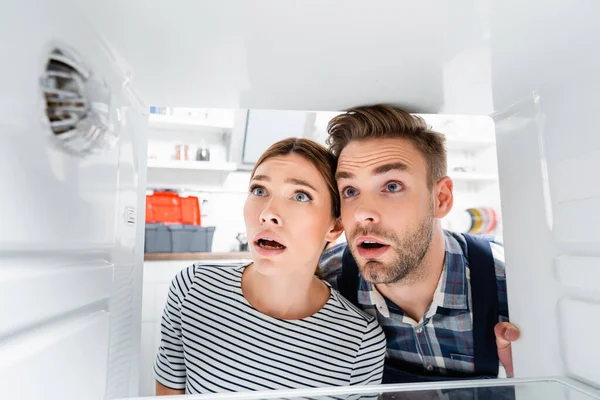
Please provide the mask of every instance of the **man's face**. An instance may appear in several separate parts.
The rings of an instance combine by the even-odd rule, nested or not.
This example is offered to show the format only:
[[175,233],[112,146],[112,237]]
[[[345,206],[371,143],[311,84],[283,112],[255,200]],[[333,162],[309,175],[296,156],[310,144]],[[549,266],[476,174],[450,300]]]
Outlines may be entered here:
[[341,199],[341,217],[351,251],[355,258],[365,279],[375,284],[392,284],[401,281],[408,276],[414,276],[429,247],[432,238],[434,219],[434,201],[432,193],[427,184],[427,166],[424,156],[406,139],[372,139],[351,142],[344,148],[339,157],[336,176]]

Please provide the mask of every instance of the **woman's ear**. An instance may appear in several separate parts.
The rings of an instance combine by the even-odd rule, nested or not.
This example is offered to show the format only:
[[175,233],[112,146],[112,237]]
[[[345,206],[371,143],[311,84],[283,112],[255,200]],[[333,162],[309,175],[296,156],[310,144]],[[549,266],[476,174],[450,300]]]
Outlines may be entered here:
[[337,218],[333,226],[326,235],[325,238],[326,241],[331,243],[334,242],[340,237],[344,230],[341,222],[341,218]]

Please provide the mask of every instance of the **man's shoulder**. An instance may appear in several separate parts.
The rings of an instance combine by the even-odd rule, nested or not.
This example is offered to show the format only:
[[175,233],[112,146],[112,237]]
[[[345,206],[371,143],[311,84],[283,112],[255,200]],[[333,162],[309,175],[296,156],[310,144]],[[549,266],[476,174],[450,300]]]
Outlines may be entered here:
[[325,250],[322,254],[319,261],[319,270],[321,279],[326,281],[336,289],[337,289],[337,281],[342,271],[342,261],[344,253],[347,247],[347,243],[340,243]]
[[[489,242],[494,260],[497,278],[505,279],[504,245],[501,237],[490,235],[481,235],[480,237]],[[453,254],[459,254],[466,258],[467,250],[467,245],[464,233],[449,231],[444,231],[446,238],[447,247],[446,251]]]
[[[507,297],[506,278],[504,251],[504,246],[501,238],[494,236],[489,235],[485,236],[481,236],[489,243],[494,261],[497,288],[498,292],[499,310],[499,321],[508,321],[509,316],[508,311]],[[449,247],[458,247],[458,249],[448,250],[446,251],[455,252],[462,252],[462,256],[465,258],[465,262],[468,266],[468,258],[465,256],[466,252],[466,242],[464,234],[460,233],[445,231],[446,239],[447,244],[450,243]]]

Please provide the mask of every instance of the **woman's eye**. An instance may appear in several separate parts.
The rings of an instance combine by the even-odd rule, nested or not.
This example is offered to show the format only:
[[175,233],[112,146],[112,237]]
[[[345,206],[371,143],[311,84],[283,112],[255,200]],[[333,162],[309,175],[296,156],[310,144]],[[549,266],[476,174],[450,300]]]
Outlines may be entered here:
[[348,197],[352,197],[356,195],[357,194],[357,190],[351,187],[347,187],[349,188],[345,188],[342,192],[343,197],[347,198]]
[[266,195],[266,190],[262,187],[253,187],[251,190],[252,194],[256,196],[260,196],[261,197]]
[[386,191],[389,192],[396,192],[400,191],[403,187],[401,183],[395,182],[391,182],[386,185]]
[[306,202],[311,200],[310,196],[308,194],[301,192],[299,192],[294,195],[294,199],[297,201],[302,202]]

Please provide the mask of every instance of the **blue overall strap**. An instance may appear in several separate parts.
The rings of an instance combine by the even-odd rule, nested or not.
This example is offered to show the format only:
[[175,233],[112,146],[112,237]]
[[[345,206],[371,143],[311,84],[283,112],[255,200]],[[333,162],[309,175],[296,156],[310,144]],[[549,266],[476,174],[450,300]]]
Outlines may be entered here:
[[494,328],[498,321],[498,293],[495,270],[495,264],[489,241],[484,238],[468,234],[464,234],[467,245],[468,257],[470,269],[470,282],[472,302],[473,321],[474,367],[477,375],[488,375],[494,377],[498,375],[499,361]]
[[341,273],[338,278],[337,285],[338,283],[338,290],[341,294],[344,297],[357,307],[360,307],[358,303],[359,273],[359,268],[350,251],[348,245],[343,252]]

